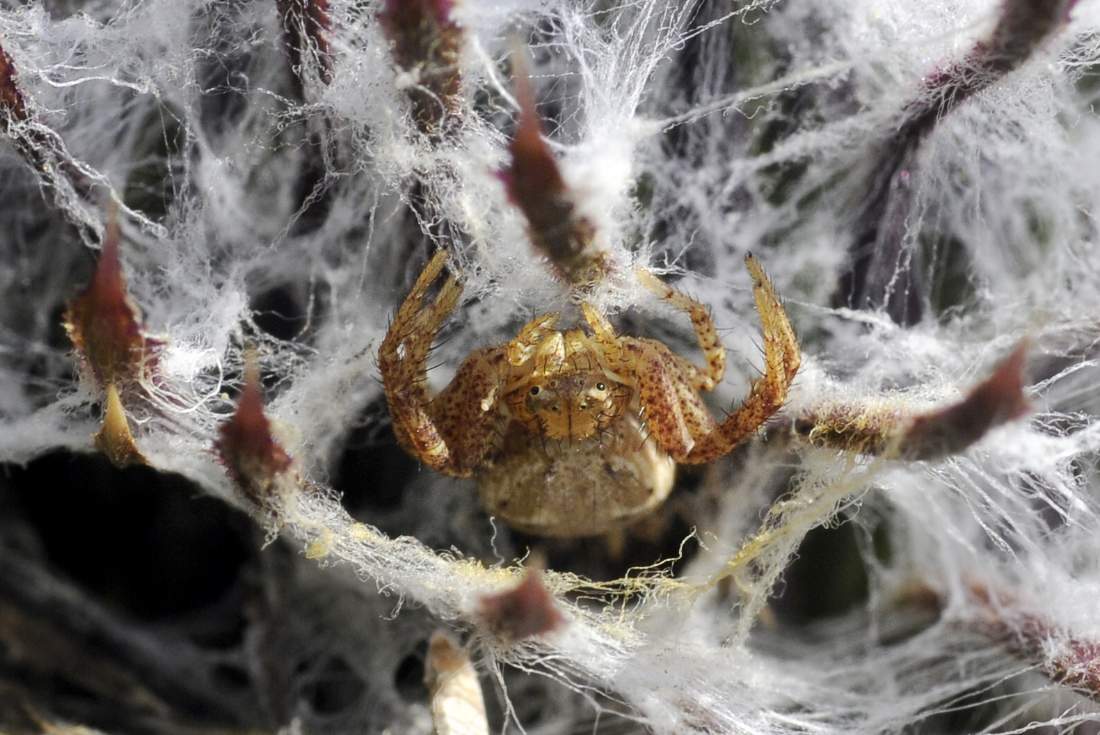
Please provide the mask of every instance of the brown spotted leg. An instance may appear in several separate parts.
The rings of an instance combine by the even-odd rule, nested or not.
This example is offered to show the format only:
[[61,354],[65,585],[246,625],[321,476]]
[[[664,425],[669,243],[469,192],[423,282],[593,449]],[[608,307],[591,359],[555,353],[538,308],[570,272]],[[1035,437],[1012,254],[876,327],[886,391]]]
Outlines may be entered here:
[[725,374],[726,362],[726,352],[719,339],[716,327],[709,309],[701,303],[663,282],[647,269],[637,268],[636,274],[642,284],[653,293],[676,308],[687,313],[691,320],[697,339],[706,359],[706,367],[701,369],[682,357],[673,353],[673,357],[685,375],[698,390],[710,391],[720,384]]
[[443,437],[449,452],[447,466],[438,469],[452,475],[469,476],[481,467],[489,453],[496,447],[500,439],[498,403],[507,371],[507,352],[504,346],[475,351],[463,362],[452,380],[430,404],[429,413],[438,432]]
[[[680,463],[706,463],[721,457],[753,433],[782,406],[800,363],[800,352],[792,327],[770,281],[757,260],[750,255],[745,261],[754,282],[754,296],[763,327],[765,363],[765,374],[753,382],[749,395],[740,407],[720,423],[713,421],[697,394],[687,387],[700,388],[698,375],[682,369],[681,358],[652,340],[631,340],[631,348],[640,358],[635,362],[635,380],[649,430],[671,457]],[[685,431],[693,440],[685,446],[683,438]],[[702,343],[704,333],[696,326]],[[721,350],[721,344],[707,351]],[[663,351],[662,359],[654,358]],[[646,349],[634,345],[645,344]]]
[[480,463],[492,442],[492,423],[499,380],[499,364],[504,360],[503,351],[484,350],[473,354],[465,361],[448,387],[434,399],[430,396],[427,380],[427,362],[435,336],[457,303],[462,288],[454,277],[449,277],[431,304],[424,304],[427,291],[442,272],[446,259],[446,253],[440,250],[425,267],[397,313],[380,347],[379,366],[396,436],[404,448],[434,469],[448,474],[466,476]]

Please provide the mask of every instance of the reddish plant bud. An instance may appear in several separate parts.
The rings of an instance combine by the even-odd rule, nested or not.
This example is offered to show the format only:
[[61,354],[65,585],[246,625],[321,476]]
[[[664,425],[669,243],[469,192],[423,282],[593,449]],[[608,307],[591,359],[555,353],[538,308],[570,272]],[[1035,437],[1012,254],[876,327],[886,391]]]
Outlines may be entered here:
[[964,451],[995,427],[1024,415],[1031,409],[1023,392],[1024,376],[1028,345],[1025,340],[997,366],[989,378],[973,388],[963,400],[946,407],[915,416],[896,406],[835,405],[808,412],[795,422],[795,431],[816,445],[837,447],[849,451],[872,455],[883,455],[912,460],[930,460]]
[[516,641],[551,632],[563,626],[566,621],[555,605],[553,598],[542,582],[541,573],[535,568],[528,568],[524,578],[517,586],[507,592],[481,597],[479,615],[489,629],[505,641]]
[[129,388],[143,376],[152,373],[163,342],[146,335],[142,327],[140,313],[129,297],[119,255],[120,235],[116,214],[111,212],[95,272],[89,286],[68,304],[64,317],[64,326],[79,355],[101,389],[113,383],[124,396]]
[[542,137],[543,130],[536,109],[534,93],[523,64],[517,64],[515,90],[520,112],[514,139],[508,148],[512,158],[509,167],[499,172],[498,176],[504,184],[509,200],[521,210],[528,222],[528,231],[533,245],[549,259],[564,280],[574,286],[588,287],[602,279],[607,270],[606,254],[593,249],[595,229],[589,220],[576,212],[576,207],[555,159]]
[[[968,621],[971,627],[996,640],[1002,641],[1019,656],[1037,663],[1043,673],[1055,682],[1070,687],[1095,700],[1100,701],[1100,641],[1084,639],[1073,636],[1072,632],[1063,630],[1043,613],[1023,608],[1013,594],[1000,591],[996,594],[983,584],[972,583],[969,590],[971,599],[978,607],[978,613]],[[1057,652],[1051,655],[1052,644]]]
[[16,80],[15,68],[11,58],[1,46],[0,49],[0,112],[5,113],[11,120],[22,121],[27,119],[27,112],[24,98]]
[[384,34],[390,42],[392,55],[398,68],[415,76],[415,83],[408,88],[408,95],[413,107],[413,116],[419,131],[437,140],[453,128],[461,113],[461,78],[459,64],[462,41],[462,30],[452,18],[453,2],[449,0],[385,0],[378,17]]
[[[515,81],[515,94],[520,110],[514,137],[509,146],[511,161],[509,168],[503,170],[497,175],[505,185],[509,199],[524,212],[534,233],[542,234],[568,222],[572,214],[573,205],[569,202],[567,188],[553,154],[543,139],[543,129],[537,112],[534,92],[524,69],[520,69]],[[579,243],[570,243],[576,248]]]
[[864,193],[853,219],[854,238],[850,247],[851,262],[844,272],[833,298],[834,305],[884,310],[895,322],[905,325],[915,324],[923,318],[923,280],[915,265],[917,260],[911,251],[909,210],[912,203],[911,181],[918,169],[918,152],[932,130],[959,106],[1025,63],[1040,45],[1064,26],[1076,0],[1003,0],[997,24],[989,38],[978,42],[961,60],[951,62],[925,76],[920,93],[903,107],[893,134],[873,145]]
[[1028,345],[1025,340],[1003,360],[989,377],[970,391],[962,401],[948,407],[919,416],[913,420],[900,445],[902,456],[912,459],[928,459],[961,452],[997,426],[1025,415],[1031,407],[1023,392],[1024,376]]
[[[967,604],[954,623],[1005,645],[1013,654],[1036,664],[1039,670],[1050,679],[1096,701],[1100,701],[1100,641],[1079,637],[1059,626],[1044,611],[1026,607],[1014,594],[1003,589],[994,591],[984,583],[972,581],[966,587]],[[942,592],[926,584],[918,583],[905,588],[895,601],[902,606],[939,616],[945,612],[946,601]]]
[[248,499],[261,509],[276,510],[272,502],[279,498],[278,481],[291,468],[292,460],[272,434],[270,421],[265,415],[259,375],[253,366],[246,370],[246,379],[234,415],[220,427],[215,449],[232,478]]
[[291,68],[297,82],[299,97],[305,76],[304,65],[312,55],[316,60],[318,76],[325,85],[330,84],[332,80],[332,60],[330,46],[326,35],[331,29],[331,19],[328,0],[277,0],[277,8],[280,18]]

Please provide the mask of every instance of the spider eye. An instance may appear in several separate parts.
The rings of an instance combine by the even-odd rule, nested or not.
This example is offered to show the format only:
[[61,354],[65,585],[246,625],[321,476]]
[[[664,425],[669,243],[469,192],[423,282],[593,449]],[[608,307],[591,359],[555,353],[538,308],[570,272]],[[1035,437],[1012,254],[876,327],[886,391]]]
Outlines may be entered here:
[[595,386],[597,390],[601,391],[606,390],[606,384],[602,382],[598,382]]
[[540,391],[541,393],[541,388],[538,386],[532,386],[530,390],[530,395],[535,396],[539,395]]

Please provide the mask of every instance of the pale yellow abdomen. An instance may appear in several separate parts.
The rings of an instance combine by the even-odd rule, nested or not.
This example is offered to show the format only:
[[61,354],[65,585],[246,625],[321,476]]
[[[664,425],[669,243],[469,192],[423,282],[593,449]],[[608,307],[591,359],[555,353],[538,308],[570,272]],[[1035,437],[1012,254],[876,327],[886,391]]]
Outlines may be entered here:
[[550,440],[532,433],[517,425],[509,427],[504,446],[497,459],[482,470],[477,479],[482,502],[487,512],[521,531],[544,536],[575,537],[603,534],[643,517],[664,502],[672,488],[675,474],[675,463],[650,439],[645,438],[641,423],[634,415],[623,415],[605,434],[580,441]]

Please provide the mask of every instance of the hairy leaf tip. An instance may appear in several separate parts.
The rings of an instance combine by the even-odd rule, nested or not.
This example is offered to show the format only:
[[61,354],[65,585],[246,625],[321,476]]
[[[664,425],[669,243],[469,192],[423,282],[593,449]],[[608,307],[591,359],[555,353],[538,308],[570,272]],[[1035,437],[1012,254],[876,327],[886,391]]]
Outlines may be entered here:
[[488,595],[481,598],[479,608],[480,617],[491,631],[506,641],[515,641],[552,632],[565,625],[565,619],[556,607],[552,596],[543,584],[541,572],[536,568],[529,567],[522,581],[512,589],[503,593]]
[[974,443],[995,427],[1024,415],[1031,409],[1023,390],[1028,344],[1025,339],[996,368],[986,380],[974,387],[962,401],[942,409],[916,417],[906,433],[901,445],[902,453],[908,458],[927,459],[960,452]]
[[14,64],[11,58],[4,49],[0,46],[0,111],[6,112],[9,117],[17,121],[27,120],[27,114],[24,97],[17,84]]
[[408,86],[407,90],[417,128],[430,138],[438,139],[455,128],[461,114],[461,72],[459,66],[462,38],[461,28],[452,18],[453,3],[449,0],[385,0],[377,18],[391,47],[394,62],[398,68],[415,76],[416,84]]
[[258,371],[253,364],[246,369],[246,379],[234,415],[219,428],[219,436],[215,443],[217,453],[234,481],[249,499],[261,508],[270,508],[278,479],[292,466],[292,460],[273,435],[270,422],[265,413]]
[[146,335],[142,327],[140,312],[129,297],[120,259],[120,232],[114,212],[110,216],[96,269],[89,286],[69,303],[64,316],[64,326],[76,350],[101,388],[114,383],[124,395],[129,387],[155,368],[156,359],[164,342]]
[[537,111],[534,93],[523,56],[514,53],[515,90],[519,113],[514,137],[509,146],[510,162],[508,167],[497,172],[509,199],[525,215],[532,244],[549,259],[561,277],[573,286],[588,287],[602,279],[608,268],[607,256],[593,247],[596,231],[592,223],[577,212],[575,204],[552,151],[543,139],[543,130]]

